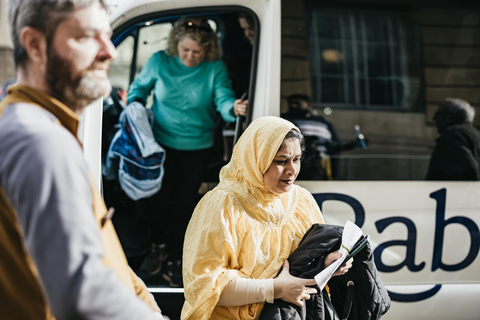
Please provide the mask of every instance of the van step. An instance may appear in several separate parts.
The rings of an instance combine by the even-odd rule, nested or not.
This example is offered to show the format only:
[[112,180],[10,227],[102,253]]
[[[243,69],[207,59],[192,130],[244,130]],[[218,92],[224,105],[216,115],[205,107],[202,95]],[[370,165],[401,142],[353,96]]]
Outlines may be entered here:
[[184,288],[173,288],[166,286],[160,286],[148,286],[148,289],[152,295],[153,295],[163,314],[167,316],[172,320],[180,320],[181,309],[182,309],[185,298],[184,297]]

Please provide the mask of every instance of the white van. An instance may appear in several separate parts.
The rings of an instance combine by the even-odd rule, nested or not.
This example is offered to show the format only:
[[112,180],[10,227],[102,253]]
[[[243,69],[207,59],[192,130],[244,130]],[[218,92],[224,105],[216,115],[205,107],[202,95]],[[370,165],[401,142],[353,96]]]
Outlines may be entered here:
[[[459,9],[454,1],[443,1],[433,5],[423,1],[376,1],[214,0],[123,0],[111,5],[111,24],[114,32],[113,41],[119,52],[118,58],[112,63],[110,78],[120,97],[152,53],[165,48],[165,40],[175,20],[184,15],[205,15],[218,34],[230,63],[241,60],[228,40],[235,39],[237,44],[245,40],[236,18],[240,11],[250,15],[254,23],[255,37],[248,68],[244,69],[249,98],[248,116],[239,128],[223,126],[223,151],[211,169],[216,170],[228,160],[233,138],[253,119],[267,115],[279,116],[286,111],[286,99],[290,94],[299,93],[311,96],[314,110],[335,125],[340,139],[346,141],[353,137],[354,125],[358,124],[368,141],[366,150],[359,148],[332,156],[336,164],[335,175],[326,180],[297,182],[312,192],[319,204],[327,223],[343,225],[347,219],[353,221],[370,237],[378,270],[390,294],[392,306],[383,319],[478,319],[480,312],[478,300],[480,293],[480,182],[438,181],[424,181],[429,158],[437,137],[431,118],[437,104],[447,97],[462,97],[474,106],[480,106],[480,56],[478,52],[480,25],[480,8],[478,3]],[[110,191],[101,176],[102,156],[113,128],[107,104],[87,109],[83,115],[81,133],[87,158],[98,184],[107,196]],[[175,295],[182,297],[183,290],[160,288],[146,280],[153,292],[163,293],[158,298],[161,307]],[[117,227],[120,239],[131,234],[128,228]],[[214,180],[204,182],[202,193],[216,185]],[[136,257],[126,246],[127,257],[131,260]]]

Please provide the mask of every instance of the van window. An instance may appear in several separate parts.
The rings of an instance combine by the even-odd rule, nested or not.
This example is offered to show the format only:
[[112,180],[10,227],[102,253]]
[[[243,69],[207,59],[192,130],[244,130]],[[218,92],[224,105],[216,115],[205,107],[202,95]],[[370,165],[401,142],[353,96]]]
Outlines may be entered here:
[[331,107],[346,107],[362,109],[409,110],[417,109],[419,89],[420,69],[419,39],[410,13],[401,13],[389,11],[375,11],[340,9],[335,9],[313,6],[312,10],[307,10],[307,20],[310,51],[310,57],[319,57],[312,60],[311,69],[313,106],[318,108]]
[[111,62],[109,72],[109,78],[112,84],[112,86],[122,93],[123,97],[126,93],[129,85],[130,73],[130,69],[132,62],[133,56],[134,36],[129,36],[116,47],[117,51],[117,57]]
[[311,146],[306,155],[299,178],[305,180],[426,180],[429,164],[439,136],[433,117],[439,105],[448,98],[459,98],[469,102],[477,114],[473,122],[478,132],[480,122],[480,99],[477,88],[480,83],[475,75],[480,63],[479,56],[474,49],[480,42],[475,33],[478,28],[478,6],[462,9],[446,5],[428,6],[418,3],[415,7],[399,2],[394,5],[374,3],[357,4],[342,0],[342,4],[307,0],[303,2],[282,1],[282,115],[288,119],[303,117],[297,124],[310,137],[306,143]]
[[136,69],[135,76],[138,74],[143,66],[152,55],[156,52],[162,50],[166,50],[168,46],[168,38],[169,34],[172,29],[172,23],[168,22],[155,24],[150,24],[150,21],[146,22],[144,27],[139,30],[138,57],[136,65]]

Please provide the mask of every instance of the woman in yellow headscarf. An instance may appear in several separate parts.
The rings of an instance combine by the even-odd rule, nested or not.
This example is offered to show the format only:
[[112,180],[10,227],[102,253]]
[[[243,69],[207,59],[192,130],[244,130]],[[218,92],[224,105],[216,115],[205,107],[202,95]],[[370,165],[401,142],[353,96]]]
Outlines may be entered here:
[[[279,298],[300,306],[317,290],[308,286],[316,284],[314,279],[298,279],[289,274],[286,260],[296,248],[307,230],[315,223],[323,223],[323,218],[318,206],[308,190],[293,184],[299,172],[302,153],[303,138],[299,130],[290,122],[277,117],[262,117],[252,122],[240,138],[233,151],[232,159],[221,171],[219,185],[204,196],[195,209],[185,236],[183,260],[183,275],[186,299],[182,312],[182,319],[258,319],[265,303]],[[326,267],[339,256],[331,253],[325,263]],[[276,276],[283,265],[283,272]]]

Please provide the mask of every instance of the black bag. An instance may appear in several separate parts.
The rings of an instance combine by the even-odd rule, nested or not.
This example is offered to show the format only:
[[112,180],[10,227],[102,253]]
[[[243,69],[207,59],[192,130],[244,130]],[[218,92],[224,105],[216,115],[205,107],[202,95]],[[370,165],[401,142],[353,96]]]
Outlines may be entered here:
[[[387,291],[380,280],[374,263],[370,245],[367,245],[355,258],[352,267],[346,275],[333,277],[328,284],[331,296],[328,295],[325,289],[321,292],[311,296],[310,300],[305,301],[304,306],[300,307],[284,301],[280,299],[276,299],[273,304],[266,303],[260,317],[261,320],[333,320],[346,319],[353,320],[357,319],[361,320],[378,319],[387,311],[390,305],[390,301]],[[323,269],[325,256],[339,249],[343,230],[342,226],[322,224],[314,224],[304,236],[298,247],[288,259],[290,267],[290,274],[300,278],[311,279]]]

